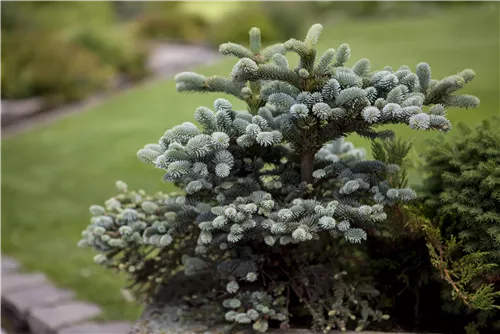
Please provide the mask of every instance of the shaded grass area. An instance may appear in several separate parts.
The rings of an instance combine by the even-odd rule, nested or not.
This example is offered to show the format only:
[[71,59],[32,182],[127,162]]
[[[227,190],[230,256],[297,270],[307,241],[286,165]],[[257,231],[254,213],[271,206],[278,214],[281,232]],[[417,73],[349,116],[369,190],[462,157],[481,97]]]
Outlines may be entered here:
[[[156,142],[165,130],[184,121],[192,121],[195,108],[201,105],[211,106],[218,95],[185,95],[176,92],[173,80],[138,88],[109,100],[104,105],[24,134],[2,141],[2,251],[17,258],[27,270],[37,270],[46,273],[56,284],[76,290],[79,298],[100,304],[104,308],[104,319],[137,319],[141,307],[124,301],[119,290],[126,283],[122,278],[94,264],[92,251],[77,249],[76,244],[89,219],[88,208],[91,204],[101,203],[115,193],[113,182],[118,179],[126,181],[132,189],[140,188],[150,191],[173,189],[172,185],[161,183],[161,172],[139,162],[134,154],[147,143]],[[454,122],[461,121],[474,125],[480,120],[499,113],[499,3],[492,3],[489,8],[437,13],[428,17],[416,17],[412,19],[381,21],[359,21],[345,20],[329,24],[320,40],[320,52],[346,41],[352,48],[351,64],[363,57],[370,58],[374,70],[389,64],[396,69],[405,63],[414,69],[418,62],[427,61],[433,69],[433,75],[438,78],[472,67],[478,76],[463,92],[479,96],[481,107],[474,110],[451,110],[448,117]],[[403,126],[395,128],[398,134],[406,138],[416,138],[415,147],[420,150],[425,147],[424,139],[437,133],[417,132]],[[235,60],[229,59],[217,65],[199,70],[204,74],[228,74]],[[350,139],[358,145],[369,146],[369,142],[353,135]],[[228,98],[239,108],[244,108],[241,102]]]

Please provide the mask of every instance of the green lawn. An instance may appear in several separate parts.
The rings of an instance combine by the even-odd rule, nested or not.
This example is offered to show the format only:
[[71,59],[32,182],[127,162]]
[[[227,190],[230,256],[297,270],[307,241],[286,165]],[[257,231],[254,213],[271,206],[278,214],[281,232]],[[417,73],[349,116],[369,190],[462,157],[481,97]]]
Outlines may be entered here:
[[[124,280],[92,263],[92,251],[77,249],[76,244],[88,221],[88,208],[91,204],[100,203],[114,194],[114,180],[124,179],[131,188],[142,188],[146,190],[171,190],[172,186],[161,182],[161,172],[144,165],[137,160],[135,154],[144,144],[157,141],[165,130],[183,121],[192,121],[194,109],[200,105],[210,106],[217,95],[185,95],[176,92],[173,80],[152,85],[141,87],[111,99],[104,105],[7,140],[2,140],[2,251],[17,258],[27,270],[42,271],[60,286],[75,289],[79,298],[103,305],[105,319],[135,319],[139,313],[140,308],[124,301],[119,293]],[[352,63],[363,56],[371,59],[373,69],[389,65],[396,68],[405,63],[413,68],[418,62],[427,61],[433,69],[433,74],[439,78],[469,68],[476,70],[477,78],[464,90],[481,98],[481,107],[475,110],[451,110],[448,117],[454,122],[460,120],[472,124],[499,112],[499,3],[492,3],[488,9],[472,9],[449,12],[436,12],[431,16],[389,20],[365,21],[342,20],[328,26],[321,39],[321,51],[347,41],[352,47]],[[423,139],[436,133],[417,132],[405,127],[397,127],[398,135],[417,138],[416,148],[424,148]],[[220,64],[199,70],[207,75],[229,73],[234,61],[230,59]],[[351,138],[358,144],[369,144],[358,138]]]

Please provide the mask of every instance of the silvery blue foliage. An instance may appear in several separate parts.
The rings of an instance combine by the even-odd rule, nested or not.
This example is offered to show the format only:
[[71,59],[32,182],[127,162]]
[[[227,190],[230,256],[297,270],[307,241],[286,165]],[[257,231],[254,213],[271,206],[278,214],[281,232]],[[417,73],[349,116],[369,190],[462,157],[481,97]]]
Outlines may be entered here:
[[[303,42],[295,39],[261,50],[260,31],[254,27],[250,32],[250,49],[233,43],[222,44],[219,52],[239,58],[228,79],[185,72],[176,76],[177,89],[181,91],[222,92],[233,95],[247,103],[247,111],[236,110],[228,99],[215,99],[212,107],[200,106],[195,111],[196,124],[185,122],[166,131],[156,143],[146,145],[136,154],[140,160],[164,172],[163,180],[174,184],[183,192],[179,194],[148,196],[142,192],[129,194],[124,182],[117,184],[122,194],[107,201],[105,207],[93,206],[89,209],[93,217],[79,244],[102,252],[94,260],[101,264],[135,273],[137,278],[160,283],[175,275],[165,273],[160,265],[167,266],[174,274],[181,269],[188,277],[210,272],[216,282],[226,282],[222,290],[232,296],[222,302],[225,320],[239,324],[251,324],[256,331],[267,331],[269,319],[287,322],[290,316],[283,300],[265,291],[252,291],[246,288],[266,277],[261,271],[263,261],[274,250],[281,248],[292,249],[327,239],[341,238],[350,243],[360,243],[369,238],[367,227],[375,227],[386,219],[384,207],[416,199],[414,190],[392,188],[387,180],[388,176],[399,171],[399,166],[367,160],[365,151],[344,140],[345,135],[356,133],[371,139],[391,135],[386,131],[377,132],[375,128],[388,124],[407,124],[411,129],[448,131],[452,126],[446,116],[445,107],[473,107],[479,105],[477,98],[466,95],[451,95],[475,77],[471,69],[439,81],[431,78],[430,65],[419,63],[414,74],[408,66],[371,72],[369,59],[362,58],[352,68],[344,67],[351,55],[350,47],[343,43],[337,50],[329,49],[316,60],[316,44],[322,29],[321,25],[313,25]],[[157,268],[140,277],[141,271],[151,266],[143,247],[163,249],[172,248],[172,253],[159,253]],[[300,59],[298,67],[291,69],[285,52],[296,52]],[[127,253],[127,263],[118,263],[111,258],[121,252]],[[243,313],[240,307],[243,302],[249,309]]]

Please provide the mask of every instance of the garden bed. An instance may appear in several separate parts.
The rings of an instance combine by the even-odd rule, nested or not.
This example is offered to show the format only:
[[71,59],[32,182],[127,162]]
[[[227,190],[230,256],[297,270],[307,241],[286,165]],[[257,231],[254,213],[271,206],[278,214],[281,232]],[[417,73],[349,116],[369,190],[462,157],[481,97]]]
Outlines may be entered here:
[[[166,333],[171,334],[224,334],[224,325],[209,327],[200,322],[185,322],[180,321],[177,312],[178,308],[169,304],[167,300],[160,297],[160,300],[147,305],[140,320],[135,324],[133,330],[128,334],[162,334]],[[293,328],[284,330],[269,330],[268,333],[281,334],[319,334],[308,329]],[[390,332],[364,331],[361,333],[370,334],[383,334]],[[394,331],[389,333],[394,334],[410,334],[412,333]],[[247,334],[252,332],[245,332],[239,331],[234,334]],[[359,333],[359,332],[347,331],[342,333],[350,334]],[[329,333],[340,333],[340,331],[332,331]],[[157,296],[161,296],[162,292],[160,291]]]

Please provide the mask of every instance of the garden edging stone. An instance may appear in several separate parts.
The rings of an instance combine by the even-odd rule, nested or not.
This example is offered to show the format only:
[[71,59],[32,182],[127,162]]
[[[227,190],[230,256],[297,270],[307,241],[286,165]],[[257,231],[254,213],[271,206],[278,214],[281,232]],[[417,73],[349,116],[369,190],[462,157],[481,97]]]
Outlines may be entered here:
[[30,312],[27,320],[29,325],[33,332],[43,334],[50,334],[57,333],[58,330],[77,323],[85,321],[101,314],[101,310],[98,306],[84,302],[73,302],[75,301],[54,306],[44,307],[39,307]]
[[33,334],[125,334],[133,325],[127,322],[109,322],[105,323],[89,322],[95,317],[101,314],[100,306],[86,302],[74,300],[74,292],[56,287],[47,280],[46,276],[40,273],[19,273],[20,266],[16,260],[10,257],[2,256],[1,260],[2,276],[2,312],[9,316],[15,328],[10,333],[3,329],[1,334],[13,334],[28,331]]
[[72,291],[59,289],[50,284],[46,283],[38,286],[31,287],[28,289],[24,289],[20,291],[3,293],[4,302],[15,311],[17,312],[19,317],[26,316],[27,312],[38,306],[49,306],[69,300],[73,298],[74,294]]

